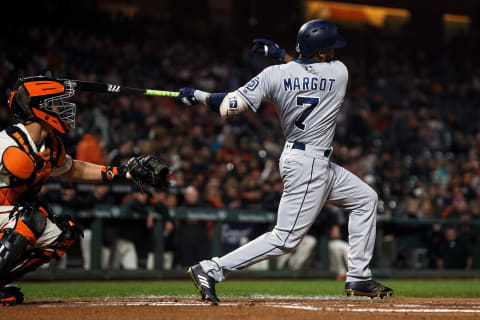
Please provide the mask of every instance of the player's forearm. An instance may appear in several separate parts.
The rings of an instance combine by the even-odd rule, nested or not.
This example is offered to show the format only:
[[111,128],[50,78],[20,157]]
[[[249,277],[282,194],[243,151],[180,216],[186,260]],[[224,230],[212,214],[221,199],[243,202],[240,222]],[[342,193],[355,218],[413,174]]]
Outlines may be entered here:
[[209,107],[213,111],[217,113],[224,119],[236,114],[240,113],[247,109],[248,107],[247,103],[240,97],[235,92],[225,93],[210,93],[199,90],[195,90],[194,93],[195,99],[199,102]]
[[101,168],[102,166],[87,162],[77,160],[73,160],[72,166],[70,170],[61,177],[71,182],[78,182],[93,183],[102,181],[101,172]]
[[76,182],[91,183],[102,182],[102,176],[101,172],[102,166],[95,164],[78,160],[74,160],[71,169],[65,174],[62,177],[71,182]]
[[90,183],[106,182],[112,179],[117,176],[122,176],[126,178],[129,178],[128,172],[124,172],[116,167],[112,167],[104,166],[78,160],[73,160],[72,166],[70,170],[65,174],[61,177],[71,182]]
[[227,94],[225,93],[211,93],[199,90],[195,90],[194,95],[198,102],[199,102],[207,106],[213,111],[219,114],[220,114],[220,106],[223,100]]

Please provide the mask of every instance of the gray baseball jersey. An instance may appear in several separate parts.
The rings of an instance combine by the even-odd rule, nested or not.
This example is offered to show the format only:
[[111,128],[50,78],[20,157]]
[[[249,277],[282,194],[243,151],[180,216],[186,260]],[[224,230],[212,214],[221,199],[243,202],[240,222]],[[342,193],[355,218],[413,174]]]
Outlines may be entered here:
[[282,255],[296,248],[309,230],[326,201],[349,212],[349,255],[347,281],[359,281],[372,279],[369,264],[372,258],[375,240],[377,197],[376,192],[358,177],[344,168],[331,162],[329,158],[335,127],[335,122],[344,97],[348,78],[347,68],[339,60],[326,63],[312,63],[312,61],[298,60],[287,64],[268,67],[244,86],[236,91],[239,96],[246,101],[250,108],[256,111],[264,99],[270,101],[276,106],[287,141],[279,161],[279,166],[284,188],[278,211],[277,223],[273,230],[262,235],[243,246],[223,256],[200,262],[202,269],[217,281],[222,281],[229,272],[242,269],[263,260]]
[[334,135],[336,119],[343,101],[348,80],[348,72],[346,66],[341,62],[337,60],[327,63],[306,63],[305,60],[300,59],[295,62],[279,65],[271,66],[265,69],[244,86],[238,89],[237,93],[246,101],[251,109],[257,111],[262,101],[269,101],[276,106],[286,140],[293,142],[297,141],[326,149],[331,146]]

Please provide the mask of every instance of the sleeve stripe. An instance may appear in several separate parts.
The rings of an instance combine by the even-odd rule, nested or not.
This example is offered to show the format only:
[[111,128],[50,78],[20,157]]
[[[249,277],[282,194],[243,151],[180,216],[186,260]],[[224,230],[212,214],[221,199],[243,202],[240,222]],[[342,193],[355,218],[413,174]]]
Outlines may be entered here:
[[252,110],[252,111],[257,112],[258,109],[254,106],[254,104],[240,91],[242,90],[238,90],[235,92],[239,93],[240,96],[246,101],[248,105]]

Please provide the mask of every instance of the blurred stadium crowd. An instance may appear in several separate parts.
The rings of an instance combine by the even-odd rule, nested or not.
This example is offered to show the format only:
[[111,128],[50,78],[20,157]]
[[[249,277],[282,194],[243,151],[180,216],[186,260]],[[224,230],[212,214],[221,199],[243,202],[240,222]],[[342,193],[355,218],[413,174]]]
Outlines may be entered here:
[[[344,31],[352,49],[338,52],[338,56],[350,69],[350,83],[343,109],[338,121],[333,160],[357,174],[376,189],[381,200],[379,215],[401,219],[422,219],[427,218],[458,219],[465,222],[451,231],[438,225],[421,230],[421,236],[415,236],[418,248],[426,248],[428,262],[422,267],[469,268],[474,240],[468,222],[480,218],[480,167],[479,162],[480,130],[480,68],[463,44],[466,36],[455,38],[436,55],[420,50],[412,52],[402,44],[405,34],[366,28]],[[225,122],[201,105],[183,108],[170,98],[160,98],[79,93],[73,98],[77,104],[77,126],[64,138],[68,153],[82,160],[120,165],[136,153],[155,154],[171,161],[176,172],[169,192],[143,194],[131,186],[73,186],[52,180],[42,192],[52,202],[76,209],[92,207],[99,203],[141,207],[147,204],[156,205],[166,218],[166,231],[169,235],[167,249],[174,252],[173,265],[185,266],[209,255],[209,249],[187,249],[211,237],[211,225],[194,221],[174,221],[168,218],[168,209],[182,206],[222,208],[237,208],[276,211],[283,188],[276,164],[284,143],[278,119],[272,106],[265,104],[257,114],[249,111]],[[134,87],[174,90],[187,86],[219,92],[236,89],[272,61],[252,55],[248,43],[230,44],[231,39],[176,38],[168,35],[168,27],[150,18],[132,18],[96,11],[87,13],[100,24],[82,30],[73,23],[68,30],[54,22],[37,25],[19,25],[9,29],[0,49],[0,87],[3,91],[13,85],[17,77],[50,73],[54,77],[106,82]],[[385,242],[392,246],[385,265],[395,267],[411,267],[412,242],[402,240],[419,230],[387,224]],[[148,230],[153,224],[147,213],[145,219],[136,224],[112,221],[108,222],[104,245],[109,246],[120,237],[132,240],[141,248],[152,242],[141,230]],[[338,225],[345,231],[346,217],[327,205],[312,233],[315,237],[328,231],[331,226]],[[245,225],[226,225],[223,230],[227,237],[230,229],[233,245],[256,231]],[[0,124],[3,129],[8,123],[8,107],[4,104],[0,111]],[[444,253],[452,251],[451,241],[458,242],[455,260]]]

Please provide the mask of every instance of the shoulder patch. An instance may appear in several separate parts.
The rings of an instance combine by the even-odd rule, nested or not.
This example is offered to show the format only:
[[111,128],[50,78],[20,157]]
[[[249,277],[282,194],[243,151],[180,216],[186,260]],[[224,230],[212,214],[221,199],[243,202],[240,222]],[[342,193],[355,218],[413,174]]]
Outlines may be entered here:
[[259,82],[259,78],[258,77],[254,77],[256,78],[251,79],[248,83],[246,87],[248,90],[252,91],[258,86]]

